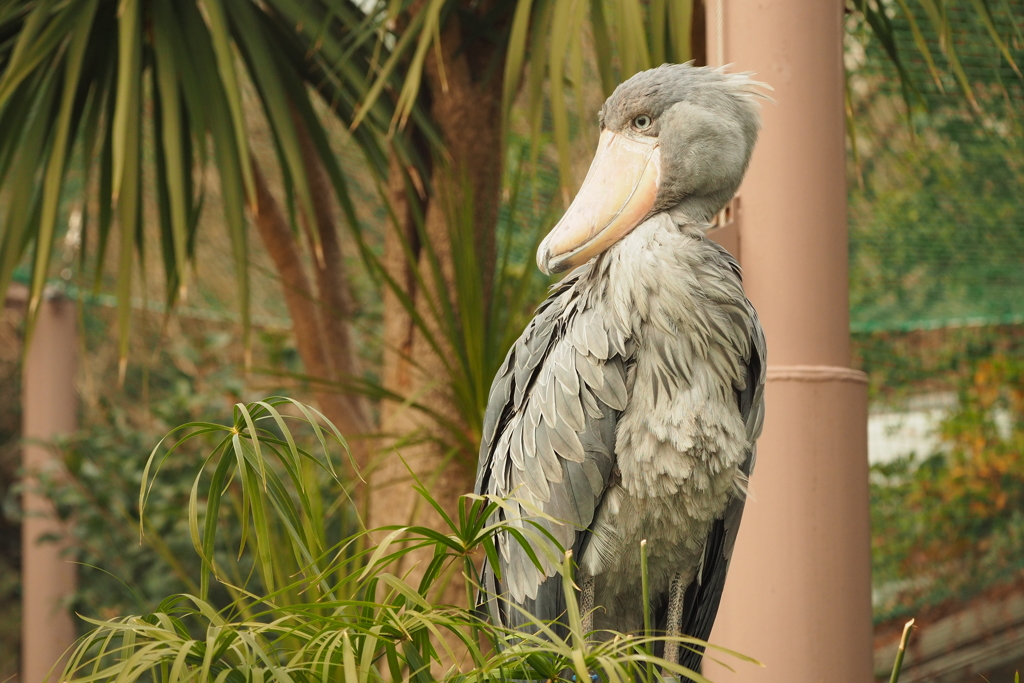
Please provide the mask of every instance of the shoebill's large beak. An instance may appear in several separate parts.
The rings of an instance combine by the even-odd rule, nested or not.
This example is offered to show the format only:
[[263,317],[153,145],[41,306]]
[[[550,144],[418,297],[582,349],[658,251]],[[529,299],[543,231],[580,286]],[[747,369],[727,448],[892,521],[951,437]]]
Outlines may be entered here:
[[562,218],[540,244],[537,254],[538,267],[546,274],[564,271],[584,263],[605,250],[626,235],[649,215],[654,205],[660,181],[660,156],[657,139],[634,139],[607,130],[601,134],[596,154],[581,189]]

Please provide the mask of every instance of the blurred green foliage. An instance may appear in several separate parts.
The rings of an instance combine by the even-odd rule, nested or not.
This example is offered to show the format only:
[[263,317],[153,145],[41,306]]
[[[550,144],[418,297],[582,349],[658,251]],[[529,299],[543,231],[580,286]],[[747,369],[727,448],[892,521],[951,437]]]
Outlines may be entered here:
[[[954,117],[938,121],[916,142],[872,162],[865,171],[865,188],[853,197],[852,210],[854,229],[850,245],[851,303],[855,331],[936,327],[979,317],[991,322],[1017,322],[1024,314],[1024,268],[1024,203],[1024,137],[1016,125],[1005,135],[997,135],[968,120]],[[1009,127],[1011,119],[1000,119]]]
[[[176,434],[162,441],[167,425],[183,418],[207,425],[222,421],[225,413],[219,396],[195,396],[184,381],[177,392],[166,394],[151,404],[154,419],[150,426],[142,429],[120,416],[97,424],[58,444],[67,468],[65,473],[42,477],[41,488],[57,505],[59,515],[70,522],[71,557],[80,564],[78,589],[73,602],[74,611],[86,618],[109,619],[122,615],[153,612],[168,596],[179,593],[200,594],[201,560],[194,550],[189,524],[190,497],[197,485],[197,523],[204,527],[210,472],[203,470],[216,439],[197,437],[179,442]],[[221,493],[224,511],[218,520],[213,560],[222,572],[223,583],[215,581],[205,599],[215,608],[226,607],[239,597],[228,585],[256,592],[269,592],[256,567],[252,544],[243,542],[247,523],[237,516],[245,504],[239,482],[230,482]],[[319,507],[319,522],[337,540],[358,530],[350,502],[335,495]],[[140,497],[153,447],[158,442],[170,454],[159,466],[159,485],[152,486],[156,468],[149,468],[144,531],[141,527]],[[328,486],[337,492],[338,482],[329,477],[315,477],[312,472],[306,486],[322,495]],[[87,629],[89,624],[79,621],[80,628]],[[281,466],[268,463],[269,470]]]
[[[160,486],[152,491],[146,510],[146,534],[140,534],[139,490],[149,453],[172,426],[187,422],[220,420],[252,390],[302,387],[286,376],[269,381],[243,376],[237,325],[185,319],[161,322],[158,316],[142,313],[132,333],[133,352],[138,361],[128,365],[123,384],[117,384],[116,346],[111,343],[111,308],[83,303],[81,321],[83,346],[88,352],[83,359],[81,430],[56,444],[67,471],[43,473],[39,486],[55,502],[60,516],[69,521],[70,558],[79,563],[79,585],[72,604],[74,612],[93,619],[151,611],[168,595],[198,588],[192,583],[199,570],[185,514],[196,472],[200,469],[210,444],[194,440],[177,449],[162,469]],[[256,360],[263,366],[286,372],[295,360],[288,336],[274,330],[257,330]],[[4,502],[8,523],[17,524],[19,485],[8,490]],[[224,564],[245,572],[252,571],[252,557],[247,549],[240,557]],[[225,605],[233,598],[221,587],[210,595],[212,605]],[[240,526],[224,521],[223,539],[239,540]],[[17,605],[17,570],[2,575],[15,583],[9,601]],[[217,549],[219,556],[238,555],[237,542],[233,550]],[[332,507],[327,523],[341,519],[339,510]],[[0,607],[10,603],[0,595]],[[16,440],[9,449],[17,455]]]
[[[875,620],[882,621],[973,596],[998,583],[1024,578],[1024,406],[1020,401],[1024,363],[1024,153],[1024,83],[988,37],[994,27],[1019,63],[1024,52],[1020,25],[1024,3],[1010,0],[991,6],[993,23],[989,28],[961,1],[944,5],[955,31],[939,36],[916,7],[917,35],[906,14],[893,17],[894,37],[914,91],[906,93],[883,45],[852,16],[848,17],[847,65],[851,135],[849,210],[850,228],[850,298],[855,364],[868,372],[871,405],[899,408],[912,396],[953,392],[957,401],[942,423],[939,453],[920,453],[871,468]],[[919,40],[932,47],[936,62],[930,65],[913,46]],[[958,74],[971,86],[972,98],[962,98]],[[956,45],[954,57],[943,46]]]
[[[59,445],[67,468],[66,476],[44,478],[41,482],[42,490],[54,501],[62,518],[74,521],[70,525],[72,556],[80,564],[79,583],[73,606],[76,613],[97,618],[111,618],[120,614],[152,611],[166,595],[189,591],[191,578],[198,571],[198,561],[192,552],[187,519],[181,514],[187,507],[193,478],[203,458],[195,448],[181,448],[164,469],[160,487],[153,492],[147,512],[147,533],[141,536],[138,493],[146,460],[153,443],[161,437],[154,429],[140,429],[123,418],[104,423],[99,422]],[[153,402],[154,413],[176,413],[174,402],[187,397],[179,395]]]
[[958,386],[958,406],[941,422],[941,452],[910,457],[872,466],[871,478],[874,582],[876,587],[875,619],[880,621],[912,613],[948,599],[967,599],[995,584],[1024,577],[1024,365],[1024,357],[995,356],[974,362]]
[[[957,28],[951,36],[937,36],[923,15],[917,18],[923,41],[936,47],[938,72],[934,75],[914,46],[913,32],[904,15],[893,20],[906,71],[915,87],[912,110],[907,111],[895,68],[876,38],[864,30],[850,30],[847,51],[852,132],[850,202],[850,288],[852,327],[855,332],[931,329],[952,325],[1024,322],[1024,216],[1024,146],[1024,83],[989,38],[989,29],[962,3],[950,3],[947,9]],[[1024,41],[1019,40],[1024,4],[1016,0],[992,8],[994,25],[1019,63],[1024,57]],[[963,97],[951,72],[952,63],[939,48],[943,41],[956,43],[958,63],[972,86],[973,102]]]
[[956,391],[964,377],[970,374],[975,364],[996,356],[1024,358],[1024,325],[953,327],[936,330],[893,331],[853,334],[853,365],[869,374],[869,400],[874,407],[900,408],[912,396],[929,393]]

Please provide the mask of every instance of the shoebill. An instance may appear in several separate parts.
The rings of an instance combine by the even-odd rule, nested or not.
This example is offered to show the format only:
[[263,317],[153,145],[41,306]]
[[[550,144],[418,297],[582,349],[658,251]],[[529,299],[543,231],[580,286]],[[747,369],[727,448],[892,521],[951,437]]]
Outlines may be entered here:
[[[498,514],[525,529],[534,508],[555,521],[541,521],[565,550],[572,550],[585,629],[602,639],[611,631],[636,633],[644,631],[639,541],[647,539],[650,608],[659,632],[707,639],[716,615],[739,524],[763,418],[766,343],[755,312],[743,292],[739,265],[729,253],[705,236],[711,220],[733,197],[746,170],[759,128],[757,83],[743,74],[686,65],[666,65],[637,74],[617,88],[601,109],[599,147],[579,194],[539,247],[536,261],[544,273],[572,271],[554,287],[507,356],[492,385],[484,425],[475,492],[511,498],[510,508]],[[481,596],[493,621],[516,629],[529,627],[520,609],[544,620],[564,619],[565,601],[554,552],[537,552],[544,568],[539,571],[517,541],[498,537],[499,571],[483,566]],[[668,643],[664,657],[698,671],[702,654]]]

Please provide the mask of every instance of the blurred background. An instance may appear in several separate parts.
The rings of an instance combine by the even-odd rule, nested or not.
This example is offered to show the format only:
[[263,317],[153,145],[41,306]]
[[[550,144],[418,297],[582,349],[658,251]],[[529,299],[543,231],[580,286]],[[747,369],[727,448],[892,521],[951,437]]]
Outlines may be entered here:
[[[56,199],[42,182],[63,139],[32,148],[33,119],[60,131],[62,81],[12,82],[19,32],[29,31],[37,2],[0,2],[0,230],[6,293],[0,328],[0,681],[19,680],[23,553],[21,497],[28,486],[51,501],[63,524],[50,542],[79,563],[70,608],[93,619],[151,610],[167,594],[189,590],[191,539],[181,516],[202,451],[184,449],[166,468],[146,516],[153,533],[139,542],[138,490],[147,456],[168,430],[186,421],[228,419],[233,404],[284,394],[318,405],[345,432],[374,486],[362,502],[380,524],[424,513],[394,499],[393,469],[379,455],[382,441],[432,460],[472,468],[483,402],[494,370],[548,285],[533,265],[533,249],[583,178],[596,137],[594,116],[610,86],[650,63],[707,59],[703,3],[611,3],[595,16],[580,3],[543,3],[525,12],[532,31],[517,33],[518,16],[468,7],[450,11],[377,8],[374,3],[307,3],[321,15],[289,16],[291,2],[231,15],[231,31],[244,32],[252,13],[277,60],[261,63],[256,46],[235,35],[240,86],[210,96],[236,128],[201,114],[195,94],[182,90],[180,107],[169,107],[160,65],[185,59],[151,23],[163,11],[178,12],[186,30],[194,18],[158,3],[135,2],[143,45],[133,47],[102,14],[116,3],[99,2],[95,31],[107,30],[106,52],[83,32],[84,69],[81,143],[63,160]],[[850,324],[854,367],[868,373],[873,607],[877,672],[883,676],[906,618],[917,617],[927,672],[906,680],[1007,681],[1024,665],[1024,84],[1024,1],[848,1],[845,16]],[[62,340],[76,355],[77,429],[57,437],[46,449],[60,468],[22,478],[23,361],[33,319],[53,300],[74,301],[75,334]],[[117,111],[130,111],[99,62],[119,51],[123,63],[139,62],[136,142],[117,137]],[[423,59],[423,21],[449,39],[453,23],[478,32],[463,55],[447,41],[440,72]],[[478,104],[460,119],[430,93],[442,85]],[[194,142],[174,164],[160,143],[173,125]],[[63,70],[66,57],[43,29],[32,40]],[[215,36],[193,57],[198,71],[217,59]],[[214,140],[220,124],[243,135],[232,151]],[[434,483],[440,492],[465,490],[464,477],[449,474]],[[447,156],[431,146],[464,126]],[[364,12],[384,20],[368,28],[343,13]],[[507,75],[468,83],[461,69]],[[648,39],[641,50],[628,40],[631,24]],[[276,94],[287,93],[291,107],[267,107]],[[140,183],[129,185],[133,144]],[[391,515],[372,512],[373,500],[387,500]],[[136,196],[134,211],[108,200]],[[68,23],[65,52],[79,46]],[[300,93],[285,87],[294,69]],[[477,151],[499,138],[494,154]],[[380,24],[394,33],[379,43]]]
[[[892,642],[906,617],[919,616],[936,639],[928,645],[935,664],[928,680],[1009,680],[1021,666],[1020,600],[1024,511],[1021,486],[1024,413],[1022,335],[1024,296],[1024,189],[1020,78],[993,50],[986,27],[964,7],[947,7],[956,32],[944,38],[928,31],[924,13],[918,13],[919,37],[910,22],[894,21],[894,38],[906,58],[901,65],[916,86],[922,109],[907,114],[895,67],[875,43],[858,41],[856,20],[849,19],[846,53],[850,109],[849,191],[851,328],[856,364],[869,375],[873,599],[876,646]],[[962,73],[974,86],[974,101],[961,97],[948,71],[937,80],[929,76],[930,64],[911,48],[915,40],[937,46],[943,40],[956,40]],[[1001,30],[1013,32],[1024,15],[1024,7],[1008,7]],[[954,670],[971,660],[975,671],[938,676],[944,666]]]

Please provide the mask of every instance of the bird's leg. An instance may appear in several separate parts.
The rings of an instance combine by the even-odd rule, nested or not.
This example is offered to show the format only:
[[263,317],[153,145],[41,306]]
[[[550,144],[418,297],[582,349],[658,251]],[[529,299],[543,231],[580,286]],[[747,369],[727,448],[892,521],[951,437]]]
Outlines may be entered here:
[[[670,638],[680,636],[682,632],[682,625],[685,589],[682,573],[675,573],[670,584],[667,620],[667,634]],[[665,643],[663,659],[673,663],[679,663],[679,642],[668,639]],[[670,672],[665,672],[666,676],[671,676]]]
[[594,595],[594,577],[587,577],[582,583],[580,603],[580,608],[582,619],[582,628],[584,637],[588,636],[593,629]]

